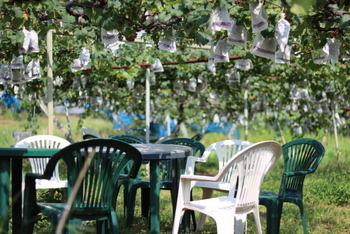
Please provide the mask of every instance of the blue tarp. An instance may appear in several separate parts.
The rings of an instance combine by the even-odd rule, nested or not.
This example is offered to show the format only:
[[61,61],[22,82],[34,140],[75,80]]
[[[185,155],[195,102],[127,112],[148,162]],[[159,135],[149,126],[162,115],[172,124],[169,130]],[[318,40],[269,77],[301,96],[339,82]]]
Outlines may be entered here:
[[[118,116],[119,120],[127,127],[131,124],[135,116],[136,115],[129,115],[125,112],[127,111],[121,111],[119,115]],[[104,113],[112,119],[114,125],[113,129],[123,129],[123,128],[113,117],[112,113],[108,110],[103,110]],[[101,109],[100,111],[102,111]]]
[[[159,138],[163,137],[168,136],[167,129],[167,122],[166,122],[163,124],[151,122],[150,125],[150,130],[152,133],[156,133],[156,134]],[[170,121],[170,132],[173,133],[176,127],[175,121],[176,120],[172,119]]]
[[146,120],[146,116],[142,115],[138,113],[134,114],[141,120]]
[[[206,134],[208,132],[212,132],[225,134],[229,134],[230,131],[233,125],[233,123],[227,123],[222,121],[218,123],[212,123],[214,122],[209,123],[205,130]],[[240,139],[240,134],[237,127],[236,127],[233,133],[234,139]]]
[[176,128],[176,124],[174,119],[171,119],[170,124],[170,132],[174,132],[175,128]]
[[4,91],[2,96],[1,99],[2,100],[4,105],[9,108],[10,108],[14,111],[19,111],[20,109],[20,105],[21,101],[10,94],[9,94],[5,91]]
[[[216,133],[229,134],[230,131],[233,125],[233,123],[227,123],[222,121],[218,123],[216,123],[212,122],[208,123],[204,130],[205,133],[209,133],[212,132]],[[193,123],[188,126],[194,130],[198,131],[198,133],[202,133],[202,129],[198,124],[194,123]],[[235,140],[236,139],[240,139],[240,134],[238,128],[236,127],[233,134]]]
[[163,137],[168,136],[168,134],[165,129],[161,124],[152,122],[150,124],[150,130],[152,133],[156,133],[157,137],[159,138]]
[[[142,115],[137,113],[137,114],[128,115],[126,111],[122,110],[124,111],[120,111],[118,117],[121,122],[127,127],[131,124],[135,117],[135,116],[137,117],[141,120],[145,120],[145,116]],[[113,129],[123,129],[123,128],[113,117],[112,113],[108,110],[104,110],[104,113],[112,119],[114,125]]]
[[[221,120],[218,124],[213,122],[208,123],[204,130],[205,133],[209,133],[212,132],[216,133],[229,134],[230,131],[234,123],[227,123]],[[166,132],[167,126],[166,122],[163,124],[151,122],[150,125],[150,130],[152,134],[160,138],[168,135],[167,130]],[[145,120],[145,116],[137,113],[129,115],[126,111],[120,111],[118,117],[121,122],[127,127],[131,124],[136,115],[140,120]],[[112,119],[114,125],[113,129],[124,129],[113,117],[112,113],[108,110],[104,110],[104,113]],[[203,132],[202,128],[196,123],[193,123],[187,126],[191,128],[191,129],[199,133]],[[235,128],[233,135],[234,139],[240,139],[240,134],[238,128]],[[170,122],[170,131],[173,132],[176,126],[175,121],[173,118]]]
[[127,111],[120,111],[119,115],[118,116],[118,117],[120,120],[121,121],[125,124],[124,125],[128,127],[132,122],[135,116],[135,114],[131,115],[129,115],[125,112]]
[[[228,134],[232,127],[233,123],[227,123],[222,121],[218,123],[211,122],[207,125],[204,131],[205,133],[212,132],[219,133]],[[0,98],[5,106],[12,109],[14,111],[20,111],[20,105],[21,101],[13,96],[4,91],[2,97]],[[140,120],[146,120],[145,116],[138,113],[130,115],[128,115],[126,111],[120,111],[118,117],[121,122],[127,127],[131,124],[136,115]],[[151,132],[157,134],[159,138],[161,137],[168,136],[166,122],[164,127],[162,124],[151,122],[150,127]],[[104,113],[112,119],[114,125],[114,129],[123,129],[121,125],[116,121],[114,119],[112,113],[108,110],[103,110]],[[197,131],[201,134],[202,130],[197,123],[193,123],[187,126],[191,128],[191,129]],[[240,135],[237,127],[233,133],[234,139],[240,139]],[[173,132],[176,126],[175,121],[172,119],[170,123],[170,131]],[[86,108],[90,105],[88,105],[84,108]]]
[[[127,114],[126,111],[120,111],[119,115],[118,116],[119,120],[127,127],[131,124],[135,117],[135,116],[139,118],[140,120],[144,120],[146,119],[145,116],[138,113],[130,115]],[[161,137],[168,136],[166,129],[166,126],[162,126],[161,124],[152,122],[150,124],[150,131],[158,137],[160,138]],[[112,118],[113,120],[114,125],[114,129],[123,129],[121,125]],[[170,124],[171,131],[173,131],[176,126],[174,122],[174,120],[172,120]],[[104,111],[108,116],[112,117],[112,113],[111,113],[108,111]]]

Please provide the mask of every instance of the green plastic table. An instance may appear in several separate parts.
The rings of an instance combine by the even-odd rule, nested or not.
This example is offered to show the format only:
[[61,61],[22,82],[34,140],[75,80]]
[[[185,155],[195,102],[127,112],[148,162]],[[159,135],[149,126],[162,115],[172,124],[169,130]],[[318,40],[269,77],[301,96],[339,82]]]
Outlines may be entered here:
[[[44,149],[22,148],[0,148],[0,234],[7,233],[9,229],[9,216],[10,206],[9,206],[10,190],[11,186],[12,208],[12,233],[20,233],[22,218],[22,196],[21,192],[22,180],[22,164],[23,158],[50,157],[61,149]],[[159,197],[160,190],[159,173],[159,160],[173,160],[175,167],[173,174],[173,192],[177,194],[180,172],[180,159],[192,154],[192,149],[186,146],[159,144],[134,144],[132,145],[142,153],[144,162],[150,162],[150,233],[155,234],[160,233],[160,226]],[[12,177],[12,182],[10,187],[10,173]]]
[[22,181],[22,159],[25,158],[46,157],[50,157],[61,149],[47,149],[13,148],[0,148],[0,216],[0,233],[8,233],[9,216],[10,206],[9,208],[10,186],[10,171],[12,178],[11,188],[12,206],[12,233],[21,233],[22,211],[22,203],[21,205],[22,197],[21,191]]
[[140,151],[143,156],[143,161],[149,161],[150,165],[150,234],[156,234],[160,233],[160,209],[159,205],[160,195],[159,197],[160,192],[159,161],[162,160],[173,160],[173,166],[174,166],[172,174],[172,191],[177,198],[177,193],[179,184],[180,172],[180,159],[192,155],[192,148],[187,146],[168,144],[131,144],[134,146]]

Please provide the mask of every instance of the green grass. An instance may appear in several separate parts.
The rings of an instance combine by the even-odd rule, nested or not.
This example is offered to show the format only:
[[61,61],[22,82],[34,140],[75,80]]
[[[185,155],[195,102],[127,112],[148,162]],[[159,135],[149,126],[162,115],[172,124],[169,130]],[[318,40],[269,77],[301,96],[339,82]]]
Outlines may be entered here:
[[[350,233],[350,204],[350,188],[349,184],[350,170],[350,139],[339,135],[339,142],[340,160],[338,163],[335,139],[334,135],[328,134],[322,134],[312,135],[313,134],[304,136],[318,139],[324,144],[326,151],[324,159],[315,173],[306,177],[304,189],[304,195],[307,223],[309,232],[315,234],[323,234],[328,233],[337,234]],[[27,122],[25,113],[19,114],[14,114],[7,112],[3,112],[0,116],[0,140],[0,147],[8,147],[14,143],[12,136],[12,131],[26,131]],[[134,224],[132,228],[125,228],[123,220],[123,198],[122,193],[119,194],[117,210],[120,228],[120,232],[124,234],[144,233],[148,233],[148,221],[141,218],[140,203],[140,192],[138,192]],[[302,233],[302,228],[299,211],[296,205],[290,204],[284,204],[283,213],[281,223],[281,234],[297,234]],[[113,130],[113,123],[103,116],[95,116],[84,120],[83,126],[88,126],[93,128],[99,132],[104,138],[110,135],[122,133],[120,130]],[[172,211],[169,191],[161,191],[161,233],[171,233],[172,223]],[[273,170],[266,176],[262,186],[262,190],[276,192],[279,190],[279,186],[283,169],[283,163],[281,159],[275,166]],[[275,135],[272,130],[263,128],[255,129],[253,127],[249,129],[248,140],[252,142],[275,139]],[[79,120],[78,116],[70,116],[70,123],[74,141],[78,141],[82,140],[79,131],[81,125],[78,124]],[[214,142],[226,139],[227,135],[211,133],[205,135],[201,141],[206,147]],[[200,167],[201,173],[211,175],[215,174],[217,165],[214,159],[210,159],[208,163],[204,166]],[[50,233],[50,229],[49,222],[43,217],[36,227],[36,233]],[[47,119],[41,116],[38,120],[38,128],[36,130],[38,134],[47,134]],[[216,233],[216,228],[215,223],[212,219],[208,218],[204,229],[202,233]],[[90,222],[83,226],[81,233],[94,233],[94,223]],[[253,219],[249,216],[248,223],[248,233],[256,233]],[[260,206],[262,229],[265,230],[265,207]],[[293,139],[287,128],[283,133],[286,142]],[[62,125],[67,129],[67,122],[65,116],[57,116]],[[200,189],[195,189],[194,194],[195,198],[200,198],[201,194]],[[42,192],[41,197],[46,200],[49,197],[47,193]],[[61,198],[61,194],[57,190],[55,196],[59,201]],[[62,133],[55,129],[55,135],[63,137]],[[27,162],[24,167],[29,171],[29,165]],[[243,131],[241,131],[241,138],[244,139]],[[214,195],[221,195],[216,191]],[[280,144],[284,143],[279,140]]]

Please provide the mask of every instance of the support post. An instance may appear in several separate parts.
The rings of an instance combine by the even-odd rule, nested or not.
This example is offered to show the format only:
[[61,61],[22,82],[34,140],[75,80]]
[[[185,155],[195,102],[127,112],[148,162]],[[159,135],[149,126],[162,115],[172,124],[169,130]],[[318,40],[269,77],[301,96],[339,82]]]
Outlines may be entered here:
[[53,127],[54,123],[53,102],[53,68],[52,70],[53,61],[52,38],[53,30],[49,30],[47,33],[47,97],[48,117],[48,135],[54,135],[54,129]]
[[245,135],[245,141],[248,141],[248,116],[249,118],[248,113],[248,90],[244,90],[244,119]]
[[333,105],[332,110],[332,115],[334,131],[335,140],[336,148],[336,152],[338,164],[338,167],[340,167],[341,162],[340,157],[339,144],[338,140],[337,127],[337,122],[335,116],[335,108]]
[[145,109],[146,107],[145,113],[146,111],[146,143],[149,143],[150,137],[150,102],[150,70],[149,66],[146,70],[146,105]]

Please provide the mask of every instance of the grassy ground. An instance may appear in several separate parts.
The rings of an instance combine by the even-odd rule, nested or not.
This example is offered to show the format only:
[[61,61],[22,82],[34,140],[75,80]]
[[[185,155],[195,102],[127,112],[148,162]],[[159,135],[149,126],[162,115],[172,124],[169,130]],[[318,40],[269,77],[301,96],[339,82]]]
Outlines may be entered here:
[[[337,158],[335,139],[333,135],[309,135],[305,136],[315,138],[323,142],[326,152],[324,159],[315,173],[308,176],[305,181],[304,192],[304,197],[307,220],[309,232],[315,234],[333,233],[331,234],[350,233],[350,204],[350,188],[349,184],[350,168],[350,139],[345,137],[339,136],[339,140],[340,162]],[[9,112],[0,113],[0,147],[8,147],[14,143],[12,136],[12,131],[26,131],[26,127],[28,122],[26,114],[22,114],[14,115]],[[281,234],[297,234],[302,233],[302,229],[300,217],[297,206],[290,204],[284,204],[283,213],[281,224]],[[135,215],[135,221],[133,227],[129,229],[124,227],[122,207],[123,199],[120,193],[117,210],[121,233],[148,233],[148,221],[141,217],[139,199],[137,199],[137,209]],[[171,233],[172,223],[172,212],[169,191],[161,191],[161,233]],[[104,137],[108,137],[109,135],[123,133],[117,130],[113,130],[113,125],[111,121],[96,116],[85,120],[83,126],[88,126],[94,128]],[[283,171],[283,163],[281,159],[271,172],[266,176],[262,186],[262,190],[278,192],[280,179]],[[248,140],[254,142],[274,139],[274,131],[262,128],[258,129],[252,128],[249,132]],[[79,133],[80,126],[78,117],[70,116],[70,122],[71,130],[74,141],[80,141],[82,138]],[[206,147],[213,142],[226,139],[226,135],[212,133],[205,135],[201,141]],[[36,228],[36,233],[49,233],[49,224],[47,220],[41,219]],[[215,164],[215,160],[211,160],[206,167],[200,168],[202,174],[208,174],[212,175],[216,173]],[[40,128],[36,128],[37,134],[47,134],[47,127],[46,118],[40,117],[37,123]],[[216,233],[216,228],[215,223],[212,219],[208,219],[203,233]],[[92,222],[82,227],[81,233],[94,233],[93,228],[94,224]],[[248,233],[256,233],[253,219],[249,216],[248,229]],[[262,228],[265,229],[265,208],[260,206]],[[68,126],[65,116],[57,116],[61,123],[66,130]],[[286,131],[284,134],[286,142],[293,138]],[[194,191],[195,198],[199,198],[201,194],[199,189]],[[61,131],[55,130],[55,135],[63,137]],[[56,193],[56,199],[61,200],[60,193]],[[47,197],[47,193],[42,193],[43,198]],[[26,169],[29,170],[29,165],[25,164]],[[243,132],[241,135],[244,138]]]

